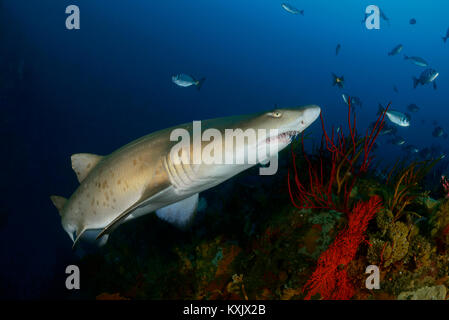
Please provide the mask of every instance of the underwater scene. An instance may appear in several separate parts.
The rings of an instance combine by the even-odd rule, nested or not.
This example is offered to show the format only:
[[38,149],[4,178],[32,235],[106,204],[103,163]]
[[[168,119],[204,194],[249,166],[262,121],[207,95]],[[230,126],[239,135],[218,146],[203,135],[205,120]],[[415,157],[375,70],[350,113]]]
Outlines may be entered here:
[[445,0],[359,0],[214,0],[129,0],[0,0],[0,136],[2,142],[0,224],[0,300],[241,300],[448,300],[449,294],[449,2]]

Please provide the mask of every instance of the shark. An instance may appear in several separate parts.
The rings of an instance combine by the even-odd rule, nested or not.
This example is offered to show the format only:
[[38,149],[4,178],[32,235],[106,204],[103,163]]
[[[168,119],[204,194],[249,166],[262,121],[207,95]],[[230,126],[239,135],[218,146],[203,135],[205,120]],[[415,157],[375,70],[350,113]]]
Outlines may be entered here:
[[[186,145],[186,153],[173,151],[179,144],[179,137],[174,139],[172,133],[177,130],[193,134],[195,129],[194,122],[163,129],[149,134],[129,143],[106,156],[87,153],[78,153],[71,156],[71,163],[80,184],[70,198],[53,195],[50,198],[60,214],[62,226],[73,242],[73,249],[83,236],[93,232],[96,245],[104,245],[112,231],[125,222],[154,212],[158,217],[180,228],[184,228],[190,224],[194,217],[198,205],[199,193],[211,188],[258,164],[267,164],[299,134],[312,124],[320,115],[321,109],[317,104],[290,108],[278,108],[266,112],[218,118],[201,121],[201,129],[205,132],[209,129],[224,136],[232,129],[236,139],[242,138],[243,143],[237,145],[230,151],[236,152],[237,147],[255,151],[263,147],[270,150],[255,163],[248,161],[219,162],[191,161],[205,148],[212,146],[224,155],[230,152],[220,139],[201,139],[199,151],[194,148],[191,139]],[[244,138],[247,130],[260,130],[268,132],[254,140]],[[182,155],[183,161],[175,161],[176,155]]]

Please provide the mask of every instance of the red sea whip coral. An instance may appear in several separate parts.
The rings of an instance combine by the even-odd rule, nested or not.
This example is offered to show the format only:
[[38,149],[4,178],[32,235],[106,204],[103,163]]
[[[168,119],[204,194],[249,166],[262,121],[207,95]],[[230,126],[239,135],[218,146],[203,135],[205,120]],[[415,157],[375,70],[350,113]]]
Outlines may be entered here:
[[446,198],[449,198],[449,180],[443,175],[441,178],[441,183],[444,190],[444,191]]
[[318,260],[317,267],[311,277],[305,285],[303,289],[308,291],[305,299],[309,299],[313,296],[319,293],[322,299],[346,300],[351,298],[354,294],[354,288],[348,276],[346,267],[354,258],[359,246],[365,239],[364,234],[369,222],[381,208],[381,199],[377,196],[373,196],[369,201],[365,202],[361,201],[357,203],[351,213],[348,214],[348,226],[337,235],[334,241],[325,252],[323,252]]
[[[336,237],[334,241],[325,252],[321,254],[315,271],[304,287],[304,291],[308,291],[306,300],[319,293],[322,299],[334,299],[338,300],[349,299],[354,295],[355,290],[347,274],[347,266],[354,258],[360,245],[365,239],[364,234],[369,222],[381,208],[381,198],[375,195],[367,202],[360,201],[351,210],[349,202],[350,194],[359,176],[367,171],[372,158],[370,154],[377,136],[384,126],[385,115],[389,105],[378,118],[371,131],[367,130],[365,137],[361,139],[357,137],[355,115],[351,125],[351,99],[348,103],[348,111],[349,137],[345,138],[341,130],[335,134],[333,129],[331,139],[325,130],[323,117],[321,117],[323,132],[323,138],[326,148],[321,147],[318,165],[313,165],[305,153],[303,143],[302,148],[304,157],[308,165],[308,174],[309,182],[308,186],[300,181],[296,168],[295,155],[292,150],[294,169],[294,178],[296,189],[295,195],[290,182],[290,171],[288,177],[289,195],[294,206],[300,209],[306,208],[311,209],[333,209],[345,212],[348,218],[348,225]],[[326,149],[330,154],[330,164],[328,168],[322,163],[327,160],[323,156]],[[338,202],[339,196],[343,201]],[[335,192],[337,197],[333,197]]]
[[[367,171],[372,159],[370,153],[378,136],[384,125],[385,115],[390,105],[380,114],[371,131],[367,130],[365,137],[360,139],[357,135],[355,115],[351,124],[351,100],[349,97],[348,102],[348,116],[349,138],[344,137],[342,130],[336,133],[332,130],[331,138],[327,133],[324,126],[323,116],[320,114],[322,125],[324,146],[319,150],[320,158],[313,164],[304,151],[304,144],[302,141],[302,152],[308,165],[308,183],[301,182],[297,171],[295,154],[292,149],[295,186],[291,185],[291,175],[289,170],[288,175],[288,184],[289,194],[293,205],[299,209],[331,209],[348,213],[350,209],[349,201],[352,190],[359,176]],[[329,159],[324,156],[325,152],[329,153]]]

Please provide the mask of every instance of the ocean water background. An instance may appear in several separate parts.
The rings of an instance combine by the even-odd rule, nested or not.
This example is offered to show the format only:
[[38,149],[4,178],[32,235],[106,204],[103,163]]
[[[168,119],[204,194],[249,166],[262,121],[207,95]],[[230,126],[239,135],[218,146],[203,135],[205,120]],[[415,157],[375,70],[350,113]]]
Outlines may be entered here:
[[[170,126],[195,120],[268,110],[276,104],[281,107],[311,104],[321,105],[327,126],[347,123],[347,109],[341,98],[343,92],[360,97],[364,107],[357,112],[359,129],[363,131],[375,118],[378,104],[391,102],[394,109],[405,111],[408,104],[415,103],[422,109],[412,117],[411,127],[398,129],[398,134],[420,148],[437,144],[447,150],[447,140],[432,138],[433,120],[449,131],[449,40],[445,45],[441,38],[449,27],[449,2],[444,0],[420,1],[290,0],[290,4],[305,11],[304,16],[291,15],[281,8],[281,1],[265,0],[199,0],[133,1],[105,0],[53,1],[1,0],[0,6],[0,114],[3,151],[1,161],[1,212],[5,217],[0,224],[0,298],[38,299],[64,297],[65,266],[78,261],[71,249],[71,241],[62,229],[59,216],[49,199],[51,193],[69,197],[78,184],[70,165],[70,155],[79,152],[106,154],[143,135]],[[440,72],[437,91],[430,86],[413,88],[412,76],[418,76],[424,70],[403,59],[403,54],[422,57]],[[381,20],[381,30],[367,30],[362,22],[366,6],[377,4],[390,19],[390,23]],[[171,75],[185,73],[207,78],[201,91],[178,87],[171,82]],[[379,162],[391,163],[402,153],[399,147],[389,145],[384,138],[376,155]],[[65,29],[66,7],[72,4],[78,5],[81,12],[81,30]],[[344,90],[332,86],[332,72],[345,77],[346,82]],[[318,142],[322,134],[318,121],[308,131]],[[405,47],[400,55],[392,57],[386,54],[399,43]],[[341,43],[340,55],[335,56],[335,47]],[[416,25],[409,25],[410,18],[418,20]],[[400,93],[392,91],[395,84]]]

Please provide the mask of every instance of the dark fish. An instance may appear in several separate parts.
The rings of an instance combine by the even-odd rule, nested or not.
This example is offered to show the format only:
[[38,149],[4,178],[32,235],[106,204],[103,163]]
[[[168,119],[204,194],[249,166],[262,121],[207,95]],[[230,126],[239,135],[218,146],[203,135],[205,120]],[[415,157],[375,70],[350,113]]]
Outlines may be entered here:
[[392,126],[389,126],[386,124],[379,133],[380,136],[387,135],[392,135],[396,134],[397,130],[397,128]]
[[446,35],[442,37],[443,40],[446,44],[446,42],[449,37],[449,27],[446,32]]
[[397,137],[389,141],[391,143],[398,146],[403,145],[406,143],[405,139],[404,139],[401,137],[397,136]]
[[419,107],[415,104],[411,104],[407,106],[407,110],[412,111],[410,112],[415,112],[419,111]]
[[411,25],[415,25],[416,23],[416,19],[412,18],[412,20],[411,18],[409,22]]
[[349,94],[345,93],[343,93],[342,96],[343,99],[346,104],[349,104],[349,98],[351,101],[351,106],[357,106],[362,107],[363,104],[360,98],[355,96],[350,96]]
[[408,145],[403,148],[405,152],[406,151],[408,153],[419,153],[420,150],[416,147],[413,145]]
[[442,127],[439,126],[435,128],[434,129],[432,133],[432,136],[435,137],[440,137],[444,135],[444,131]]
[[343,88],[344,86],[344,78],[343,76],[339,77],[333,73],[332,72],[333,80],[333,86],[337,85],[339,88]]
[[397,87],[396,86],[395,84],[393,87],[394,92],[398,93],[399,92]]
[[351,99],[351,104],[353,104],[355,106],[362,107],[363,104],[360,98],[355,96],[352,96]]
[[339,44],[337,44],[336,51],[336,57],[338,55],[341,48],[341,45]]
[[396,55],[402,51],[403,47],[403,46],[404,45],[400,44],[398,45],[391,50],[388,54],[389,56],[393,56]]
[[433,83],[433,86],[435,90],[436,88],[436,84],[434,80],[438,77],[439,73],[435,70],[431,68],[428,68],[422,72],[419,78],[413,77],[413,83],[415,89],[418,85],[419,84],[423,85],[434,82]]

